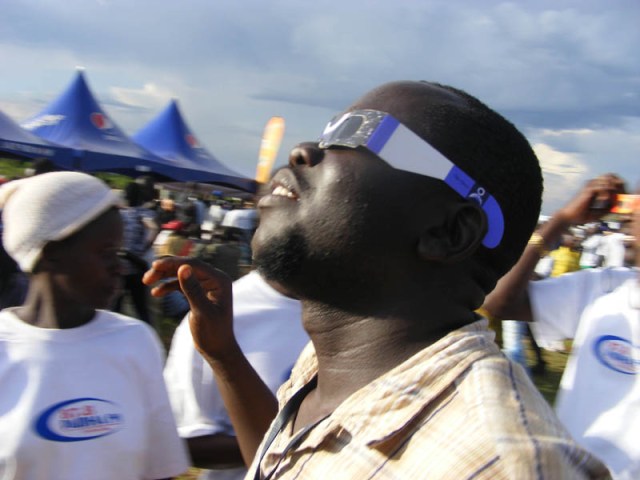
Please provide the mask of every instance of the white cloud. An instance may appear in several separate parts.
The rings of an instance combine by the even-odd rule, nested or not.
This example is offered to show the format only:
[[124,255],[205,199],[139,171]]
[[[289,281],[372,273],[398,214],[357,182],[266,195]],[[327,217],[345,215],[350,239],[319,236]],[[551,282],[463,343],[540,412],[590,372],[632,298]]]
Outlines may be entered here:
[[570,178],[588,177],[609,169],[636,176],[640,106],[640,57],[635,53],[640,40],[640,5],[635,2],[602,2],[594,0],[539,0],[535,2],[416,0],[317,0],[313,2],[275,0],[271,2],[223,0],[158,1],[96,0],[28,0],[3,4],[3,26],[0,30],[0,58],[7,67],[0,79],[0,109],[20,121],[34,114],[61,92],[71,80],[76,65],[84,65],[91,89],[110,115],[128,134],[139,130],[171,98],[177,98],[188,123],[205,146],[224,163],[252,175],[264,124],[271,115],[282,115],[288,123],[279,161],[283,163],[287,149],[300,140],[313,139],[330,115],[373,86],[394,79],[429,79],[463,88],[512,119],[536,146],[545,163],[548,193],[556,183],[567,191],[578,186]]
[[528,136],[541,162],[545,179],[545,213],[555,210],[568,201],[587,180],[601,174],[609,172],[616,173],[625,180],[629,188],[633,188],[640,180],[638,165],[638,152],[640,152],[640,118],[624,118],[615,126],[604,126],[588,129],[545,129],[531,130]]
[[147,83],[140,89],[135,89],[119,87],[111,87],[110,90],[115,100],[129,106],[135,107],[154,108],[161,107],[176,96],[170,89],[159,86],[153,83]]
[[596,132],[592,129],[585,129],[563,129],[559,130],[545,129],[541,129],[540,132],[541,135],[547,137],[554,137],[577,136],[581,136],[592,135]]
[[532,146],[539,160],[544,173],[563,176],[572,175],[581,175],[586,173],[587,169],[579,155],[558,151],[548,145],[539,143]]
[[552,213],[570,199],[580,187],[589,169],[578,154],[558,151],[549,145],[542,143],[531,145],[540,162],[543,174],[544,180],[543,212],[547,214]]

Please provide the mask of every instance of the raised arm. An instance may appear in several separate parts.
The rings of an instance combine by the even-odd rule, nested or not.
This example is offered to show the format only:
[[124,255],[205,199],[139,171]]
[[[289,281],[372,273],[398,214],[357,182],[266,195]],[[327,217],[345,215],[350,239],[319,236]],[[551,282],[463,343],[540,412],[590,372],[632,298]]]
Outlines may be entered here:
[[233,329],[232,281],[227,275],[198,260],[178,257],[167,257],[155,261],[142,280],[148,285],[155,285],[151,292],[155,296],[161,296],[173,290],[181,289],[190,303],[189,323],[195,346],[213,370],[221,396],[233,425],[244,462],[250,465],[261,441],[278,409],[276,399],[268,387],[261,379],[245,357],[236,340]]
[[597,220],[608,213],[617,193],[624,193],[624,181],[614,174],[606,174],[589,181],[585,186],[572,200],[559,210],[543,225],[535,232],[516,265],[498,282],[495,288],[486,298],[482,309],[491,316],[499,319],[532,320],[531,308],[527,292],[529,282],[542,253],[556,243],[564,232],[572,225],[582,224]]

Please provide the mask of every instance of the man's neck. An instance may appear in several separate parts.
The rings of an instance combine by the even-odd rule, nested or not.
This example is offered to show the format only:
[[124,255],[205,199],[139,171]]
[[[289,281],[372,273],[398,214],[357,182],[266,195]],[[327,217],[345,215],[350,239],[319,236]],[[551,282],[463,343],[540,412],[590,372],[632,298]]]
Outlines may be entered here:
[[[434,310],[428,311],[422,309],[424,313],[420,319],[394,316],[355,316],[342,311],[336,311],[322,305],[303,302],[303,324],[313,343],[318,360],[318,386],[314,394],[319,404],[330,406],[337,406],[353,393],[402,363],[418,352],[440,339],[450,331],[473,320],[473,313],[461,308],[452,308],[446,312]],[[459,318],[460,322],[451,322],[455,318]]]

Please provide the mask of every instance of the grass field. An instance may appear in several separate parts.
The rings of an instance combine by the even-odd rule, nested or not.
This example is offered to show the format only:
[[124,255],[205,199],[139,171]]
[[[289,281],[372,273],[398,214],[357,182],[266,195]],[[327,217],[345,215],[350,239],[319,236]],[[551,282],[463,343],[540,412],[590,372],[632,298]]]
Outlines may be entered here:
[[[20,178],[24,176],[26,171],[33,164],[27,160],[19,160],[0,157],[0,176],[10,179]],[[114,188],[118,189],[122,189],[125,185],[131,181],[131,178],[121,175],[103,172],[94,174]]]
[[546,372],[541,375],[533,374],[533,379],[535,384],[548,402],[553,406],[556,396],[558,388],[568,357],[568,352],[554,352],[543,349],[542,354],[546,364]]

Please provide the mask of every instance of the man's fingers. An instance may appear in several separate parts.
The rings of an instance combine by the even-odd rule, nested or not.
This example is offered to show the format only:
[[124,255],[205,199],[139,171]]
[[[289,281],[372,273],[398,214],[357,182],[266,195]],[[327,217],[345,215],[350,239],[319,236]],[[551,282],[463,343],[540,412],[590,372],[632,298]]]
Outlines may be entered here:
[[157,282],[170,278],[176,277],[177,271],[180,265],[184,264],[186,260],[184,258],[176,257],[162,257],[153,262],[150,269],[143,275],[142,281],[147,285],[152,285]]
[[207,286],[205,287],[198,281],[191,265],[182,265],[178,270],[178,279],[181,289],[187,298],[192,310],[200,310],[210,304],[212,299],[210,298],[208,289],[210,281],[203,283]]
[[172,279],[163,281],[159,284],[154,286],[150,291],[151,295],[155,297],[161,297],[173,291],[180,289],[180,285],[177,278]]
[[166,257],[153,262],[152,267],[143,277],[143,282],[148,285],[154,285],[150,293],[154,296],[159,297],[175,290],[181,290],[186,296],[191,308],[201,311],[210,307],[212,303],[223,308],[228,308],[231,302],[231,280],[226,274],[207,265],[197,261],[179,257]]

